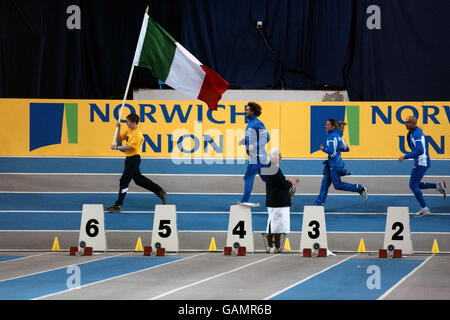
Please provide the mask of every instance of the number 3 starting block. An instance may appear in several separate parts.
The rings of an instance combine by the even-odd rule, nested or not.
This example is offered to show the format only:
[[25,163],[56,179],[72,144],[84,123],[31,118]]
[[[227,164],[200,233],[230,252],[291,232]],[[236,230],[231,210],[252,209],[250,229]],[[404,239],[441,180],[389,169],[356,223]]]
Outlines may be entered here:
[[300,248],[300,252],[303,253],[303,256],[311,257],[313,252],[319,257],[327,257],[327,250],[328,246],[325,219],[324,210],[323,206],[304,206],[304,210],[303,217],[301,237]]

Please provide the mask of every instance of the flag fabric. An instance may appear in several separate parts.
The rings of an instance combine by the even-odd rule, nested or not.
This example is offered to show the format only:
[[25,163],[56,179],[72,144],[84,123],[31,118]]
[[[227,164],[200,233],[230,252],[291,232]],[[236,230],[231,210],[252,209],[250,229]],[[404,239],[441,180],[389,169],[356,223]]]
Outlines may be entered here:
[[148,68],[152,71],[153,75],[171,87],[189,96],[194,97],[205,102],[210,109],[216,110],[218,101],[221,99],[222,95],[228,88],[229,83],[213,70],[203,64],[189,52],[159,25],[153,21],[146,12],[144,18],[133,62],[134,65]]

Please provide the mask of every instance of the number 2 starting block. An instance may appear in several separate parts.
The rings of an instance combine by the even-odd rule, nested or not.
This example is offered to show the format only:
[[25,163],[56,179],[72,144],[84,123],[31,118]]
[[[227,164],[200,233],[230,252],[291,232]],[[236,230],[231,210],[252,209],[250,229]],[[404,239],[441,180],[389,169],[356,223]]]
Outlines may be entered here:
[[413,249],[410,230],[409,209],[408,207],[388,207],[386,221],[383,249],[379,249],[379,257],[384,258],[391,256],[395,258],[401,258],[402,254],[411,255],[413,254]]

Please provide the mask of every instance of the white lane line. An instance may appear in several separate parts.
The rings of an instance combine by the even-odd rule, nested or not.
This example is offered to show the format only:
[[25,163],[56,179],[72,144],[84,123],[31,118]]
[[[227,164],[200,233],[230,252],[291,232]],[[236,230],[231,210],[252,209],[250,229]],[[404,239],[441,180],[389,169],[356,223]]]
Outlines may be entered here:
[[387,296],[395,289],[400,285],[408,278],[412,275],[418,270],[426,264],[435,254],[433,254],[426,259],[414,269],[388,290],[382,295],[381,296],[376,299],[378,300],[382,300]]
[[38,300],[46,298],[52,296],[65,293],[73,290],[77,290],[83,288],[93,285],[116,279],[134,274],[135,274],[160,267],[166,266],[172,264],[183,261],[187,260],[206,254],[208,254],[208,251],[204,253],[198,254],[191,256],[172,261],[154,266],[128,273],[105,279],[94,282],[84,285],[81,286],[77,288],[73,288],[46,295],[42,296],[32,299],[33,300]]
[[[83,211],[77,210],[16,210],[12,209],[10,210],[0,210],[0,214],[3,213],[62,213],[60,214],[69,213],[80,213]],[[386,216],[386,212],[325,212],[326,215],[373,215]],[[229,211],[177,211],[177,213],[188,214],[229,214]],[[125,210],[120,212],[123,214],[151,214],[156,212],[153,210],[149,210],[135,211],[131,210],[129,211]],[[303,215],[303,211],[291,211],[290,214],[293,215]],[[444,212],[440,213],[433,213],[433,216],[450,215],[450,212],[445,213]],[[267,211],[252,211],[252,214],[267,214]],[[115,215],[118,213],[110,213]],[[104,213],[109,213],[108,211]]]
[[330,269],[354,257],[358,255],[360,253],[357,253],[343,260],[339,261],[339,262],[328,267],[319,272],[316,273],[308,277],[289,286],[263,299],[264,300],[268,300],[275,296],[276,296],[310,279],[320,274],[325,272]]
[[[117,191],[65,191],[67,192],[61,191],[0,191],[0,194],[117,194]],[[168,195],[217,195],[221,196],[234,195],[242,195],[242,192],[238,193],[208,192],[167,192]],[[411,193],[403,194],[387,193],[372,193],[368,196],[406,196],[411,197],[415,196]],[[345,196],[354,197],[359,196],[359,194],[345,193],[329,193],[328,196]],[[316,196],[317,192],[313,193],[296,193],[295,196]],[[126,194],[143,194],[148,195],[148,192],[134,191],[133,192],[129,192]],[[424,193],[424,196],[438,197],[442,197],[442,194],[432,194]],[[253,191],[252,195],[266,196],[266,193],[254,193]]]
[[[121,172],[113,173],[105,173],[97,172],[93,173],[79,172],[0,172],[0,175],[33,175],[38,176],[42,175],[55,176],[100,176],[119,176],[123,174]],[[237,177],[241,178],[244,174],[209,173],[211,174],[189,173],[156,173],[148,172],[142,174],[145,176],[166,177]],[[410,178],[410,175],[365,175],[352,174],[352,176],[346,178],[352,179],[353,177],[362,178],[406,178]],[[297,176],[307,178],[322,178],[324,175],[296,174],[286,174],[287,177],[293,176]],[[427,175],[426,178],[436,178],[449,177],[445,174],[440,175]]]
[[22,260],[39,256],[51,254],[56,253],[54,252],[46,252],[44,253],[36,254],[22,257],[14,259],[2,261],[0,261],[0,264],[10,262],[14,262]]
[[269,257],[253,262],[234,269],[221,273],[211,277],[206,278],[184,286],[174,289],[164,293],[148,299],[149,300],[156,300],[176,292],[183,290],[187,288],[192,287],[197,285],[208,281],[228,274],[235,272],[253,265],[267,260],[278,256],[279,255],[274,255]]
[[[65,265],[54,268],[41,271],[28,274],[26,274],[10,278],[2,280],[0,280],[0,283],[3,282],[16,279],[30,276],[48,272],[53,271],[60,269],[66,268],[72,265],[74,265],[74,263],[66,265]],[[94,261],[98,261],[113,257],[115,257],[123,255],[130,253],[131,252],[124,252],[126,253],[122,253],[115,255],[104,257],[103,257],[96,259],[89,260],[84,262],[76,263],[76,265],[79,265],[92,262]]]

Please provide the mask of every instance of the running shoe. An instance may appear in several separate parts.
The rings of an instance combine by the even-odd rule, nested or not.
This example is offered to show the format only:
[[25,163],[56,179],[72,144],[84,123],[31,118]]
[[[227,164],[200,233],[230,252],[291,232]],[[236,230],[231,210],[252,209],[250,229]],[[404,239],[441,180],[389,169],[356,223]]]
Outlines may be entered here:
[[368,188],[364,186],[363,186],[360,192],[360,195],[364,198],[362,199],[367,200],[368,196]]
[[430,209],[427,207],[423,207],[425,208],[421,208],[420,210],[413,214],[415,217],[419,217],[430,216],[431,214]]
[[437,183],[437,188],[436,188],[438,192],[439,192],[444,195],[443,196],[444,200],[446,197],[446,182],[444,181],[440,181],[442,182]]
[[121,212],[122,208],[122,206],[120,205],[114,204],[114,205],[107,208],[108,211],[111,212]]

